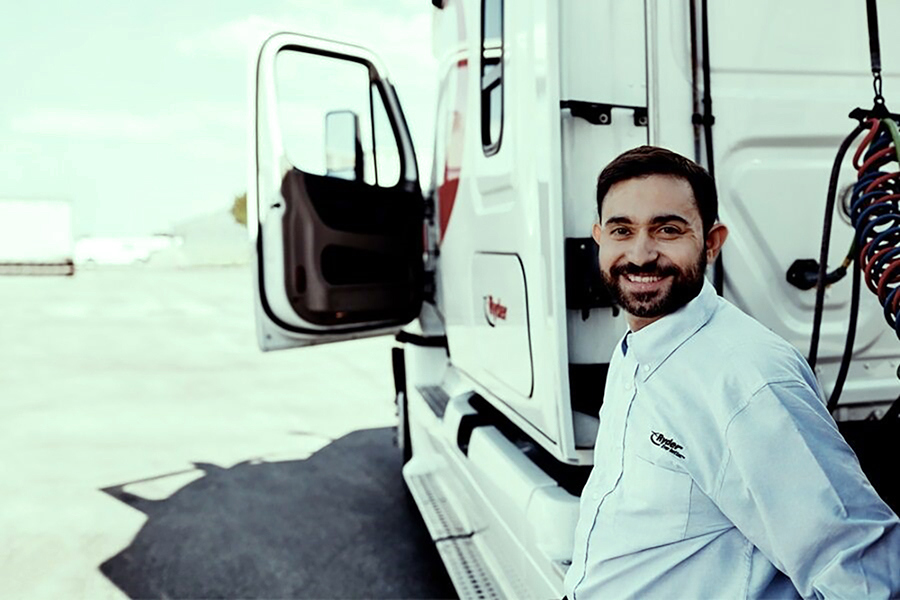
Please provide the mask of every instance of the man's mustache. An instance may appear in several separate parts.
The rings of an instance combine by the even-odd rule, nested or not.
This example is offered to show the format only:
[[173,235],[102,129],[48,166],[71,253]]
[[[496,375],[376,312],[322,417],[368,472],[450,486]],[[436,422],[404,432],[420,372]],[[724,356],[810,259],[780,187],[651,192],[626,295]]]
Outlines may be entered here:
[[610,269],[611,275],[616,276],[628,275],[649,276],[658,276],[662,277],[669,276],[677,276],[681,272],[673,265],[660,265],[656,262],[640,265],[629,263],[617,265]]

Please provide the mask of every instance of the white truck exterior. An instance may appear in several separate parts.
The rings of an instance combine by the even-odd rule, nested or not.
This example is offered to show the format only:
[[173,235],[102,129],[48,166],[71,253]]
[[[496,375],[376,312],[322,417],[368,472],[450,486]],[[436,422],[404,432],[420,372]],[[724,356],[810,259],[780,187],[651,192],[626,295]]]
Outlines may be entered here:
[[74,275],[74,249],[71,205],[68,201],[55,200],[1,199],[0,204],[0,274],[23,274]]
[[[597,217],[593,185],[601,167],[624,150],[643,144],[666,146],[716,170],[721,219],[732,230],[724,251],[724,296],[805,352],[809,345],[815,292],[791,286],[785,274],[796,259],[818,257],[824,200],[835,150],[854,124],[846,116],[853,107],[872,105],[864,2],[783,2],[711,1],[708,13],[710,87],[703,90],[702,3],[689,1],[434,0],[433,49],[440,65],[432,186],[422,195],[412,144],[395,90],[378,58],[360,47],[287,33],[273,35],[263,46],[254,69],[249,231],[258,254],[255,265],[258,342],[265,351],[398,332],[394,360],[404,476],[461,597],[561,598],[581,490],[590,468],[608,358],[627,325],[597,285],[590,230]],[[881,417],[897,396],[900,347],[873,296],[863,291],[853,362],[835,418],[846,423]],[[845,337],[850,277],[828,288],[816,373],[827,395],[835,384]],[[886,99],[900,103],[900,37],[882,36]],[[854,232],[838,217],[829,265],[840,262]],[[704,143],[703,92],[712,97],[714,152]],[[900,5],[882,2],[881,23],[897,23]],[[326,164],[341,164],[341,177],[330,175]],[[841,181],[845,187],[855,174],[846,166]]]

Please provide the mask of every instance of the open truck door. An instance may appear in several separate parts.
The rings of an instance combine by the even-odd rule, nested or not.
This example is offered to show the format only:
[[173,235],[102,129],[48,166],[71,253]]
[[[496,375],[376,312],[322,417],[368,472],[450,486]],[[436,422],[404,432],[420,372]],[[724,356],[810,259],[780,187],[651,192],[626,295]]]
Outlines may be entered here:
[[395,92],[378,57],[362,48],[294,34],[280,33],[269,38],[261,47],[253,73],[252,150],[248,194],[248,226],[255,249],[256,317],[258,339],[261,350],[273,350],[391,333],[418,316],[423,298],[423,198],[411,139]]

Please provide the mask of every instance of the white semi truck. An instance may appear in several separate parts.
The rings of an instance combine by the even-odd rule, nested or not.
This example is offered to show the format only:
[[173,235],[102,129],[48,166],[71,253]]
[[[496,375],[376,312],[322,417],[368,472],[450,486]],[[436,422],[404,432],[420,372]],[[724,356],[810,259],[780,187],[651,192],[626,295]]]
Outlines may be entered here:
[[61,200],[31,199],[0,199],[0,275],[16,274],[49,275],[74,275],[74,250],[71,203]]
[[[608,358],[627,325],[600,286],[590,228],[597,218],[593,184],[600,169],[622,151],[643,144],[662,145],[694,158],[716,174],[721,217],[732,231],[719,266],[710,272],[726,298],[807,353],[813,334],[823,216],[835,152],[856,123],[847,117],[852,108],[873,106],[865,1],[772,1],[616,0],[433,0],[433,50],[439,65],[439,86],[431,183],[425,194],[399,98],[380,59],[362,47],[282,32],[264,42],[254,69],[249,229],[255,249],[256,320],[260,347],[268,351],[397,332],[393,359],[405,479],[461,597],[559,598],[571,553],[580,492],[590,471]],[[897,454],[888,450],[896,428],[900,344],[876,295],[862,290],[849,362],[844,360],[854,278],[830,275],[822,296],[815,371],[827,396],[843,388],[834,414],[881,494],[897,509]],[[828,270],[838,266],[855,236],[846,191],[859,175],[846,160],[839,167]],[[900,37],[881,35],[884,96],[900,104]],[[900,22],[900,5],[882,1],[880,22]]]

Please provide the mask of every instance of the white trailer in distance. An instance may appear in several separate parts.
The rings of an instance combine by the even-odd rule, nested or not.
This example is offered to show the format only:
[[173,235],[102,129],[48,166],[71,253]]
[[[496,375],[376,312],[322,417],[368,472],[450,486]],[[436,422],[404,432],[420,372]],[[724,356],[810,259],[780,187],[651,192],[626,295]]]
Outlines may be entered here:
[[31,199],[0,199],[0,275],[74,275],[74,248],[71,203],[61,200]]
[[[405,479],[461,597],[559,598],[570,561],[580,493],[594,460],[593,450],[608,360],[627,324],[599,285],[591,227],[597,217],[593,185],[601,168],[622,151],[645,143],[672,148],[716,171],[721,217],[731,230],[720,271],[724,296],[805,353],[810,346],[816,290],[804,287],[801,259],[818,258],[829,173],[837,148],[853,126],[848,111],[873,103],[865,2],[770,1],[693,1],[433,0],[433,47],[439,84],[431,183],[424,193],[400,100],[379,58],[361,47],[288,33],[275,34],[264,43],[255,67],[248,227],[258,255],[254,263],[258,339],[267,351],[397,332],[394,368]],[[880,493],[897,509],[897,454],[891,450],[897,425],[884,419],[898,395],[899,344],[875,296],[863,289],[853,347],[836,416]],[[816,373],[827,396],[839,388],[851,297],[851,276],[832,283],[825,294]],[[885,97],[900,106],[900,36],[881,36]],[[840,264],[855,230],[838,205],[828,266]],[[900,23],[900,4],[881,2],[882,24]],[[856,180],[857,173],[846,164],[840,170],[840,191]]]

